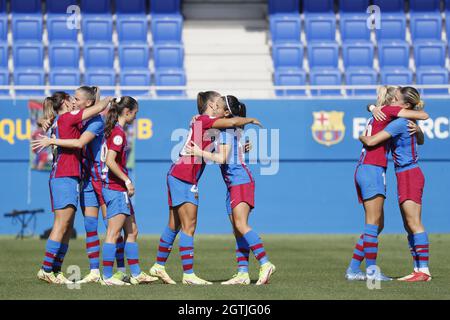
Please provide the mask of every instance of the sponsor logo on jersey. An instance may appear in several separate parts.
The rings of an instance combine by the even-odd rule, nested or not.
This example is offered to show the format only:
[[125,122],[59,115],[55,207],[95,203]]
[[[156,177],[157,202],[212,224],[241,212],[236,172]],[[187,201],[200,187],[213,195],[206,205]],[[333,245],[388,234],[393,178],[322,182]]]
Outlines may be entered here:
[[343,120],[344,116],[344,112],[332,111],[321,111],[317,112],[313,112],[313,116],[314,120],[311,128],[312,130],[312,135],[315,141],[328,147],[332,145],[337,144],[343,140],[345,133],[345,126]]

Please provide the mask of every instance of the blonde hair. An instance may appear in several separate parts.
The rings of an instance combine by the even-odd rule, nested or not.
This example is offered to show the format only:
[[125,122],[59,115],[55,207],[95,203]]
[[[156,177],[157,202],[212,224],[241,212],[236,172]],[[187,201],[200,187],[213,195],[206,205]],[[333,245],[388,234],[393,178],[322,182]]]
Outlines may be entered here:
[[382,86],[377,89],[377,99],[376,106],[378,107],[386,105],[390,105],[393,101],[395,97],[397,90],[401,88],[400,87],[394,86],[390,86],[384,85],[386,86]]
[[418,110],[422,110],[424,108],[425,104],[423,100],[421,100],[421,97],[419,92],[413,87],[404,87],[400,89],[404,102],[410,104],[412,109]]

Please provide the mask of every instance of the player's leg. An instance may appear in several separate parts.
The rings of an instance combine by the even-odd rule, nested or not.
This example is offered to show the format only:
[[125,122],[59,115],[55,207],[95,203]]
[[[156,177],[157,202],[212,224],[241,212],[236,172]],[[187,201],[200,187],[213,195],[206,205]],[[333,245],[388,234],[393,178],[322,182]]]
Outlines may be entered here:
[[417,254],[415,250],[414,241],[414,237],[413,233],[409,227],[406,218],[405,213],[401,205],[399,205],[399,207],[401,214],[405,230],[407,233],[407,239],[410,252],[412,257],[413,263],[413,272],[407,275],[398,279],[400,281],[404,281],[414,276],[417,271],[418,273],[419,269],[419,262],[417,258]]

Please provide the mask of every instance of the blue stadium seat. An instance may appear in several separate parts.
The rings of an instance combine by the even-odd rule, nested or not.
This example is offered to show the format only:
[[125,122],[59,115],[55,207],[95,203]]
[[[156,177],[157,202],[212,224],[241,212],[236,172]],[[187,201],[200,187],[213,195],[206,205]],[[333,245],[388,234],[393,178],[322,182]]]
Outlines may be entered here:
[[121,69],[148,69],[149,65],[149,48],[147,44],[130,44],[128,45],[123,45],[119,46],[119,60]]
[[339,45],[335,42],[327,42],[329,43],[323,42],[325,43],[316,43],[308,45],[308,58],[310,67],[313,68],[319,67],[326,68],[338,68]]
[[83,38],[85,42],[112,42],[113,27],[113,23],[111,15],[83,15],[81,24],[82,28]]
[[84,63],[86,68],[113,68],[114,58],[114,45],[111,43],[102,43],[98,44],[84,44]]
[[441,41],[437,41],[423,42],[422,41],[414,44],[413,48],[414,50],[415,63],[417,68],[422,67],[445,67],[446,53],[446,47],[445,43]]
[[[1,69],[0,67],[0,86],[5,85],[9,85],[9,71],[6,69]],[[9,95],[9,90],[0,90],[0,95]]]
[[118,15],[116,25],[118,36],[119,42],[147,42],[148,26],[147,15]]
[[182,41],[182,33],[183,19],[181,15],[171,15],[169,16],[156,16],[152,17],[151,22],[151,28],[153,40],[154,43],[172,42],[181,43]]
[[432,14],[411,14],[410,22],[411,36],[413,41],[420,40],[441,40],[442,30],[442,19],[440,13]]
[[373,4],[379,6],[381,10],[382,13],[389,12],[393,12],[405,14],[404,13],[405,0],[373,0]]
[[[299,86],[306,85],[306,72],[301,69],[286,69],[282,68],[280,69],[276,69],[274,75],[274,84],[280,86]],[[291,90],[287,89],[283,90],[279,89],[281,90],[276,90],[276,96],[302,96],[306,94],[305,90]]]
[[50,68],[73,68],[75,69],[79,67],[80,53],[80,48],[78,43],[74,43],[54,42],[49,45],[48,49],[48,53]]
[[6,14],[0,14],[0,41],[7,41],[8,25],[8,18]]
[[[378,83],[377,79],[378,75],[376,71],[372,69],[368,68],[350,68],[345,71],[346,83],[348,85],[375,85]],[[376,89],[347,89],[347,95],[361,95],[372,96],[376,95]]]
[[270,25],[271,37],[273,43],[288,42],[300,42],[301,26],[301,20],[299,14],[293,14],[287,15],[273,15],[269,17]]
[[[41,86],[45,85],[45,73],[43,69],[37,69],[33,68],[31,69],[27,69],[17,68],[13,74],[14,82],[15,86]],[[16,90],[16,94],[20,96],[20,95],[29,96],[44,96],[46,90],[39,90],[35,89],[33,90]]]
[[348,43],[344,43],[342,47],[344,64],[346,68],[351,67],[363,67],[372,68],[374,59],[374,45],[370,42],[350,42]]
[[296,0],[269,0],[269,13],[270,15],[279,14],[295,14],[299,15],[300,13],[300,1]]
[[[340,71],[337,69],[320,69],[318,70],[312,69],[310,73],[310,83],[312,86],[317,85],[325,86],[326,85],[342,85],[341,79],[342,77]],[[331,95],[335,96],[336,95],[341,95],[341,91],[338,89],[323,89],[319,90],[315,89],[311,89],[311,94],[315,96],[322,95],[322,96]]]
[[390,40],[405,40],[406,34],[406,18],[404,14],[382,14],[381,19],[381,28],[375,30],[376,32],[377,41]]
[[303,11],[305,14],[316,13],[333,13],[334,11],[334,1],[332,0],[304,0],[303,3]]
[[[49,71],[49,84],[52,86],[63,86],[61,87],[70,86],[81,86],[81,77],[79,69],[54,69]],[[74,93],[74,90],[70,90],[64,89],[67,93],[72,94]],[[60,91],[59,89],[51,91]]]
[[361,0],[357,1],[353,0],[340,0],[339,3],[340,12],[343,13],[349,13],[347,12],[362,14],[366,14],[366,11],[369,5],[369,0]]
[[[184,69],[168,69],[162,68],[164,69],[156,69],[155,76],[155,86],[186,86],[186,75]],[[186,94],[184,90],[157,90],[156,93],[159,96],[185,96]]]
[[416,12],[439,12],[440,10],[440,0],[409,0],[410,8],[411,13]]
[[[416,83],[420,85],[448,85],[449,81],[449,77],[448,70],[439,68],[431,68],[427,67],[425,68],[418,68],[416,71]],[[449,93],[448,89],[434,89],[428,88],[426,89],[421,89],[419,90],[422,94],[446,95],[450,94]]]
[[[146,86],[150,87],[151,83],[151,72],[147,69],[143,69],[141,70],[131,70],[121,71],[120,76],[120,86]],[[126,95],[131,96],[137,96],[150,95],[150,89],[144,90],[129,90],[121,88],[121,95],[124,96]]]
[[0,0],[0,13],[2,13],[6,11],[6,0]]
[[155,68],[172,68],[176,69],[179,68],[183,68],[184,62],[184,49],[182,45],[170,44],[158,44],[153,47],[154,62]]
[[407,68],[391,68],[387,67],[389,68],[383,68],[380,70],[381,78],[381,84],[386,85],[409,85],[413,84],[413,74],[411,70]]
[[46,5],[47,13],[52,14],[66,14],[69,6],[78,4],[78,0],[46,0]]
[[77,40],[78,31],[76,28],[70,29],[67,26],[67,16],[63,15],[59,15],[51,14],[53,15],[48,15],[47,20],[47,24],[48,38],[50,42],[55,41],[60,41],[69,42],[67,41],[76,42]]
[[340,26],[341,36],[344,43],[350,40],[363,40],[370,41],[370,37],[371,31],[367,26],[367,16],[363,15],[345,14],[341,14]]
[[309,15],[305,16],[305,29],[307,41],[335,41],[336,25],[336,19],[334,14],[330,15]]
[[28,14],[14,14],[12,18],[12,32],[14,41],[22,41],[20,40],[29,41],[42,41],[43,29],[43,19],[41,14],[30,15]]
[[21,43],[16,43],[13,47],[13,59],[15,68],[43,68],[44,53],[44,49],[42,43],[36,42],[25,42]]
[[9,57],[8,44],[6,43],[1,43],[0,41],[0,69],[8,68],[8,55]]
[[146,14],[147,11],[146,6],[147,1],[145,0],[115,0],[115,8],[117,13],[120,14]]
[[150,3],[150,7],[151,13],[152,15],[157,14],[181,14],[180,10],[181,8],[180,0],[151,0]]
[[[445,5],[445,10],[448,11],[450,11],[450,0],[446,0],[444,1]],[[447,12],[446,13],[447,16]]]
[[[99,69],[93,68],[91,69],[87,69],[84,75],[84,84],[91,86],[116,86],[116,75],[113,69]],[[104,96],[115,96],[115,90],[102,90],[101,94]]]
[[81,0],[80,3],[80,7],[82,12],[85,13],[106,14],[111,12],[111,1],[109,0],[94,0],[96,1],[88,0]]
[[274,66],[276,68],[302,68],[304,55],[304,51],[303,46],[299,43],[283,43],[281,44],[277,44],[272,46],[272,54]]
[[380,68],[389,67],[404,68],[408,68],[409,62],[410,50],[409,45],[406,41],[402,41],[390,42],[383,41],[378,43],[378,53]]
[[40,13],[42,10],[41,4],[41,0],[11,0],[11,4],[10,11],[13,13]]

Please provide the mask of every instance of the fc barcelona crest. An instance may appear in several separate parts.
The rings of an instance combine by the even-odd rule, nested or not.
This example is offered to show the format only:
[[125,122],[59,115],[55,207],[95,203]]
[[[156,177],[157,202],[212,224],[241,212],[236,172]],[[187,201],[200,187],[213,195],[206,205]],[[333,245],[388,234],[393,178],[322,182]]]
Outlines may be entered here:
[[314,120],[311,128],[314,140],[323,145],[330,146],[338,143],[342,141],[344,137],[345,133],[345,126],[343,120],[344,112],[330,111],[332,112],[322,111],[317,112],[313,112]]

